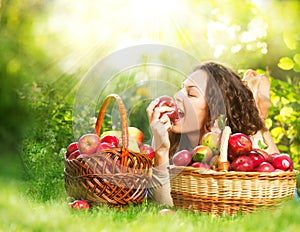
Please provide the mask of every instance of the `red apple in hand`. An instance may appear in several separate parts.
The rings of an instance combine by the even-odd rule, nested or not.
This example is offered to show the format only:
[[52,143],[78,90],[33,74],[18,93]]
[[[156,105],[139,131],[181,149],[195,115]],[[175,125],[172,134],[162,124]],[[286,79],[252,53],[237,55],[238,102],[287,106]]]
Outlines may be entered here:
[[229,138],[228,145],[228,157],[230,161],[232,161],[237,157],[243,155],[247,155],[252,149],[252,142],[250,138],[246,135],[242,133],[234,133],[236,134],[232,134]]
[[140,153],[143,154],[147,155],[150,159],[153,159],[155,155],[154,149],[149,145],[147,144],[142,144],[138,147],[140,148]]
[[90,208],[88,203],[84,200],[76,200],[70,203],[69,204],[70,207],[74,209],[79,209],[83,210],[84,209],[88,209]]
[[273,172],[275,171],[275,167],[274,169],[273,165],[268,162],[263,162],[253,170],[256,172]]
[[81,136],[78,142],[78,144],[79,150],[81,154],[91,154],[95,153],[100,142],[99,137],[97,134],[86,134],[82,136]]
[[110,144],[113,147],[117,147],[119,143],[119,138],[118,140],[117,136],[113,135],[106,135],[100,138],[100,143],[104,143],[103,142]]
[[192,158],[193,162],[201,162],[208,163],[211,159],[213,155],[213,153],[211,149],[207,146],[201,145],[199,145],[195,147],[192,152]]
[[221,137],[221,134],[216,132],[208,132],[203,135],[201,142],[202,145],[207,146],[211,149],[214,155],[220,154],[219,153]]
[[262,154],[258,152],[254,151],[250,151],[250,154],[249,152],[248,156],[253,162],[253,164],[254,168],[255,168],[263,162],[266,161],[266,160]]
[[[159,103],[154,107],[158,107],[167,106],[172,108],[172,110],[168,112],[162,113],[165,114],[170,118],[170,119],[173,123],[179,117],[178,114],[178,110],[177,106],[175,102],[171,97],[164,95],[159,98]],[[161,113],[160,118],[162,115]]]
[[182,150],[180,151],[179,151],[175,154],[174,155],[172,159],[174,165],[177,166],[186,166],[190,164],[192,159],[192,157],[191,153],[187,150]]
[[248,156],[244,155],[240,156],[239,156],[236,158],[234,160],[231,164],[231,169],[235,171],[249,172],[253,171],[254,167],[253,165],[253,161]]

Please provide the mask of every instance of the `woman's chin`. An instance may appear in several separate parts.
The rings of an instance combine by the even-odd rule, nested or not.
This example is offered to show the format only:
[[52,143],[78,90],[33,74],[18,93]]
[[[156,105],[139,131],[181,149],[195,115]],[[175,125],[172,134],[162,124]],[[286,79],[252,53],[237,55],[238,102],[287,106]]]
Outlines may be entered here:
[[174,121],[171,131],[172,129],[172,132],[176,133],[180,133],[182,132],[182,128],[183,122],[184,121],[183,118],[179,118]]

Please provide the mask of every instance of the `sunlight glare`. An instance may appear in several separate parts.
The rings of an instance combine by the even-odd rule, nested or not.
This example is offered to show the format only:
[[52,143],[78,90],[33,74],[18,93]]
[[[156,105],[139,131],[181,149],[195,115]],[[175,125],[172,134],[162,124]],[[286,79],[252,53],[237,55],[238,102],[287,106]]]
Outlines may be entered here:
[[[183,6],[179,0],[171,1],[173,0],[163,0],[165,1],[157,0],[147,1],[133,0],[129,0],[126,6],[127,18],[126,17],[129,32],[131,32],[131,35],[124,35],[123,34],[124,38],[120,39],[120,43],[118,44],[118,48],[127,46],[131,43],[138,43],[157,42],[163,40],[166,35],[173,35],[175,34],[173,22],[175,21],[174,18],[182,13]],[[132,34],[136,34],[139,35],[138,38],[133,38]]]

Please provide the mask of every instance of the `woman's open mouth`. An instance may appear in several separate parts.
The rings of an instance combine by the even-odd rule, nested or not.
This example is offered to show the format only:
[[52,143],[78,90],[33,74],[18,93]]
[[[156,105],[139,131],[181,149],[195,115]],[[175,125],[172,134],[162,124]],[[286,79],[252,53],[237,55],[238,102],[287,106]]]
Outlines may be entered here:
[[179,107],[178,110],[178,117],[174,120],[174,124],[175,124],[183,118],[184,118],[184,114],[183,109],[182,111]]
[[178,109],[178,113],[179,119],[183,118],[184,116],[184,112],[180,109]]

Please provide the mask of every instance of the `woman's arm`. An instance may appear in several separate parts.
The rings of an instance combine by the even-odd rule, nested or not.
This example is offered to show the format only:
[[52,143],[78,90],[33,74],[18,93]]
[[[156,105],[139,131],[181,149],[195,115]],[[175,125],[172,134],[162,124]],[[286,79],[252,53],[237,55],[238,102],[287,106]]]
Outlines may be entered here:
[[160,204],[169,206],[173,206],[173,201],[170,192],[170,188],[169,173],[167,169],[163,170],[158,169],[155,167],[153,167],[153,173],[152,180],[151,184],[148,189],[149,198],[153,201]]
[[153,135],[152,146],[155,151],[154,164],[153,171],[153,175],[151,184],[148,189],[149,193],[149,197],[156,202],[167,205],[173,205],[172,200],[170,193],[169,173],[167,169],[169,165],[169,155],[170,143],[168,131],[171,127],[171,123],[169,118],[165,114],[161,116],[161,112],[162,113],[167,111],[171,109],[168,107],[155,107],[158,102],[154,101],[149,104],[146,110],[150,125],[151,130]]

